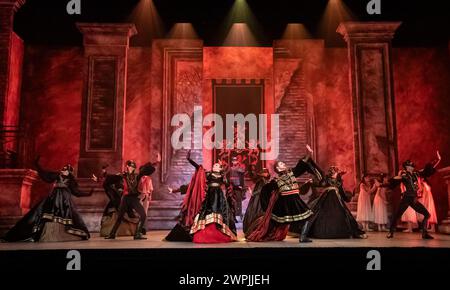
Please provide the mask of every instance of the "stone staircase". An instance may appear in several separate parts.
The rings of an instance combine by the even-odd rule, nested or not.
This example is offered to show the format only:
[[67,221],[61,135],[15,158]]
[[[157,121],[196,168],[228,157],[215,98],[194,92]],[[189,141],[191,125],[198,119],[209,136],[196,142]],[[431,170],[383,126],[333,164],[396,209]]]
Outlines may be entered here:
[[180,212],[182,200],[155,200],[150,202],[149,210],[147,216],[147,228],[152,230],[171,229],[174,227],[177,222],[177,218]]

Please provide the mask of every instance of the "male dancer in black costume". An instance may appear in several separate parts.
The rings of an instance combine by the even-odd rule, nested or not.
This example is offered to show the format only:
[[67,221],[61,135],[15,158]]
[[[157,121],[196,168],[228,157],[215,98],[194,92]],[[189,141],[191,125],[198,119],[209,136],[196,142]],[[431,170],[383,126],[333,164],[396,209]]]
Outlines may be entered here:
[[415,170],[415,165],[412,161],[408,160],[403,163],[404,170],[400,171],[399,175],[394,177],[389,180],[389,187],[393,188],[403,183],[405,190],[402,194],[402,198],[398,209],[392,217],[390,225],[390,231],[387,237],[389,239],[394,237],[394,233],[398,219],[399,219],[410,205],[413,209],[424,216],[422,223],[422,239],[433,239],[433,237],[427,233],[427,224],[430,214],[423,204],[418,201],[418,191],[419,187],[418,183],[420,177],[425,178],[430,176],[435,173],[436,167],[440,161],[441,157],[438,150],[437,154],[437,158],[434,162],[426,164],[425,168],[419,171]]
[[123,195],[120,204],[117,219],[110,233],[105,239],[115,239],[117,231],[124,217],[125,213],[127,213],[132,216],[134,215],[132,211],[135,210],[139,216],[139,220],[134,237],[135,240],[147,239],[142,235],[142,229],[145,224],[147,215],[141,203],[139,188],[140,179],[144,176],[150,176],[155,170],[154,163],[147,163],[140,167],[138,175],[135,171],[137,167],[135,161],[129,159],[126,163],[126,170],[122,173],[114,176],[110,176],[109,181],[110,182],[119,184],[119,186],[123,191]]
[[228,196],[228,201],[232,209],[233,218],[235,219],[237,215],[238,217],[239,215],[241,222],[243,217],[242,208],[242,202],[245,198],[245,191],[244,187],[245,187],[244,181],[245,169],[239,161],[235,155],[231,159],[231,165],[229,169],[228,175],[228,179],[230,182],[232,187],[232,191]]

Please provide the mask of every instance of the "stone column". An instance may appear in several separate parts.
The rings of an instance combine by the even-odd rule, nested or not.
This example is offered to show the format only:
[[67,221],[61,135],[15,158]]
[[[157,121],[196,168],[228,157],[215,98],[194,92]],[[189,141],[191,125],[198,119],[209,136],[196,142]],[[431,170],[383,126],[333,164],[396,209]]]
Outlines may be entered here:
[[358,181],[363,173],[371,174],[386,173],[392,176],[398,170],[396,135],[396,129],[394,101],[394,94],[391,40],[401,22],[342,22],[336,31],[341,34],[347,42],[348,48],[349,73],[353,107],[353,121],[356,177]]
[[[16,133],[19,121],[21,72],[23,55],[23,42],[13,31],[13,25],[15,12],[25,3],[25,0],[0,0],[0,141],[7,137],[9,142],[0,142],[0,152],[4,152],[8,149],[17,152],[16,144],[17,146]],[[0,159],[0,167],[4,163]]]
[[440,169],[439,171],[443,176],[443,178],[445,181],[447,185],[448,201],[448,208],[446,218],[442,220],[440,225],[438,225],[438,229],[440,233],[450,234],[450,166]]
[[97,171],[105,164],[109,164],[109,171],[116,172],[122,170],[123,160],[123,144],[127,70],[127,58],[129,46],[129,38],[137,33],[134,24],[111,24],[89,23],[78,23],[77,26],[83,35],[84,41],[85,66],[84,71],[85,79],[83,96],[80,149],[80,155],[78,165],[78,177],[89,177],[92,173]]

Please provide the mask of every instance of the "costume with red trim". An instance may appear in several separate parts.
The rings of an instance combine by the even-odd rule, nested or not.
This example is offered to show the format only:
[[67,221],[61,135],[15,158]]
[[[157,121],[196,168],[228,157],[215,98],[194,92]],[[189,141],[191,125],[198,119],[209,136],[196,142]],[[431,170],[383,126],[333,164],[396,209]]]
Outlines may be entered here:
[[[139,168],[139,173],[126,171],[120,174],[116,175],[107,176],[104,185],[105,188],[114,187],[118,191],[123,193],[117,213],[117,218],[109,234],[106,238],[110,239],[114,239],[121,224],[124,220],[126,214],[130,217],[135,218],[134,211],[140,216],[134,234],[134,239],[143,239],[142,234],[145,234],[145,225],[147,217],[147,214],[142,204],[141,199],[140,182],[144,176],[150,176],[155,170],[155,163],[148,162]],[[136,168],[136,163],[130,159],[127,163],[127,167]]]
[[321,180],[321,173],[317,170],[314,162],[308,157],[300,160],[293,169],[288,169],[280,173],[278,177],[273,179],[262,188],[261,197],[261,204],[266,213],[257,219],[249,228],[246,232],[246,239],[249,241],[259,242],[264,241],[280,241],[285,239],[290,224],[294,222],[304,221],[308,219],[313,213],[303,201],[300,197],[299,185],[296,178],[305,173],[311,173]]
[[192,242],[192,235],[190,234],[190,230],[193,223],[195,217],[200,210],[204,199],[206,194],[206,180],[205,171],[203,167],[199,166],[191,180],[187,188],[180,213],[178,218],[178,222],[165,239],[167,241],[179,241]]
[[[224,192],[222,190],[222,185],[229,186],[228,182],[222,173],[211,171],[204,174],[206,182],[206,193],[202,202],[199,212],[196,214],[190,229],[190,234],[193,235],[193,242],[198,243],[222,243],[235,241],[237,238],[234,218],[232,214],[232,210],[227,202]],[[198,202],[192,203],[192,200],[188,206],[192,209],[191,214],[195,211],[198,205]],[[202,167],[189,158],[187,160],[198,170]],[[191,213],[186,217],[188,222],[190,221]],[[205,183],[201,183],[201,187]]]

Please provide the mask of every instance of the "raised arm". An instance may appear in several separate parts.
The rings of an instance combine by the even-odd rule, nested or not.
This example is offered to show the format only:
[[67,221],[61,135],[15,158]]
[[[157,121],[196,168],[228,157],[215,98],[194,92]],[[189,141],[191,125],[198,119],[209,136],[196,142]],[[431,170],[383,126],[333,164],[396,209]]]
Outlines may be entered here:
[[437,158],[433,161],[429,163],[427,163],[423,169],[418,172],[421,177],[425,178],[429,177],[435,173],[437,165],[439,164],[441,160],[441,157],[438,150],[437,153]]
[[56,181],[58,177],[59,174],[57,172],[49,171],[44,170],[40,165],[39,160],[40,162],[40,156],[39,156],[35,159],[34,164],[36,169],[39,175],[42,180],[48,183],[52,183]]
[[186,157],[190,164],[194,166],[197,169],[201,166],[198,164],[190,158],[191,154],[191,150],[189,150],[187,156],[188,157]]
[[319,183],[320,182],[324,179],[325,176],[322,169],[317,165],[311,157],[313,151],[309,145],[306,146],[307,150],[307,155],[298,161],[297,165],[294,167],[293,172],[296,177],[297,177],[307,172],[314,175]]

